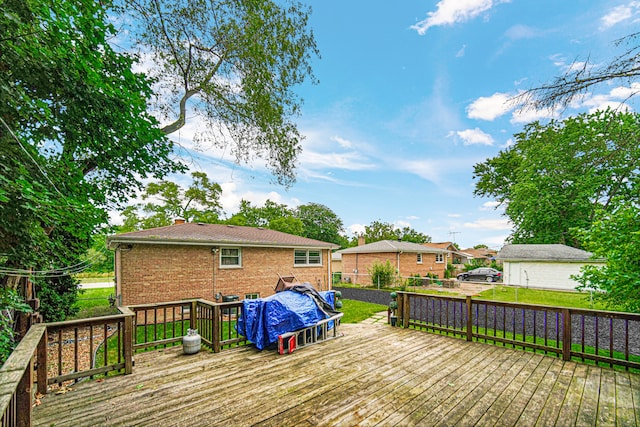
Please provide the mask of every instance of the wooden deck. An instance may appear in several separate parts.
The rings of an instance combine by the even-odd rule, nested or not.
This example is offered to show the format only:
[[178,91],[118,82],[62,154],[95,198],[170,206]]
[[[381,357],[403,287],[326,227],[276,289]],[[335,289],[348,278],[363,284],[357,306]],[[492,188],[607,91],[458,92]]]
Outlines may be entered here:
[[556,425],[640,425],[640,375],[600,368],[516,350],[377,324],[342,325],[343,337],[301,349],[291,354],[279,356],[275,351],[258,351],[250,347],[230,350],[217,354],[203,351],[195,355],[184,355],[176,348],[137,355],[133,374],[77,384],[66,394],[46,396],[34,410],[35,426],[160,425],[164,426],[247,425],[275,426],[314,425],[328,426],[497,425],[501,426]]

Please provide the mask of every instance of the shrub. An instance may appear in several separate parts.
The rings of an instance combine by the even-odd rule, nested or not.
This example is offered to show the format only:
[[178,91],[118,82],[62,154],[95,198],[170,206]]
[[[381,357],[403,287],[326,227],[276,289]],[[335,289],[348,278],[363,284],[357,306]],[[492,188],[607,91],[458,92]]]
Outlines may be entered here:
[[421,286],[422,284],[422,278],[419,274],[415,274],[408,278],[407,283],[408,286]]
[[15,312],[22,312],[27,313],[32,311],[30,306],[23,302],[16,291],[4,288],[0,288],[0,320],[0,366],[5,362],[17,344],[15,338],[13,329]]
[[368,273],[370,274],[373,286],[389,287],[393,285],[395,280],[396,271],[394,266],[387,260],[385,264],[375,261],[368,269]]

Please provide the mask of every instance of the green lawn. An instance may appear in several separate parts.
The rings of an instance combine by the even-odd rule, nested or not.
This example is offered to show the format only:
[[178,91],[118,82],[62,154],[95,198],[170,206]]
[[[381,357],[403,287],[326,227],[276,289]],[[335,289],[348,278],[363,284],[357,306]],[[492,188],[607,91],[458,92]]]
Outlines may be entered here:
[[87,283],[108,282],[114,282],[114,272],[102,273],[97,273],[91,272],[93,273],[80,273],[73,276],[82,283]]
[[340,323],[357,323],[369,318],[376,313],[387,310],[387,306],[383,305],[364,302],[354,300],[342,299],[343,305],[341,310],[344,314]]
[[612,310],[612,308],[608,307],[597,301],[592,302],[589,293],[555,291],[535,289],[509,287],[501,285],[498,285],[491,289],[486,290],[480,293],[480,298],[482,299],[505,302],[516,302],[521,303],[574,308],[581,308],[603,310]]
[[114,293],[113,287],[106,288],[84,289],[79,291],[77,304],[79,308],[78,314],[74,318],[78,319],[83,318],[96,317],[113,314],[117,314],[117,309],[109,305],[109,296]]

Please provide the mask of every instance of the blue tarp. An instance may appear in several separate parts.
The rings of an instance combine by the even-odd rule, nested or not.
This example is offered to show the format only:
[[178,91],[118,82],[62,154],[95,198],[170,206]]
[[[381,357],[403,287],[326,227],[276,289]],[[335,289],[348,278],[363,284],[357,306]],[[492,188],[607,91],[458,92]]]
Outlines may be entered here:
[[[243,312],[237,323],[236,327],[239,333],[244,336],[257,347],[261,350],[277,342],[279,335],[309,327],[328,317],[317,305],[309,295],[289,290],[264,298],[243,301]],[[334,291],[318,292],[328,304],[334,307]]]

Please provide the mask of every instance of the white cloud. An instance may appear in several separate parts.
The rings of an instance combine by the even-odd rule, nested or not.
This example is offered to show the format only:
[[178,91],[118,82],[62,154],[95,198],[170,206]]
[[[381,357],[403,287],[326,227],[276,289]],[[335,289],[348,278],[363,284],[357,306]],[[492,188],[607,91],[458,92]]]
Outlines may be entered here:
[[434,26],[451,25],[468,21],[488,11],[499,4],[503,3],[507,3],[511,0],[441,0],[436,4],[437,11],[427,13],[427,18],[410,27],[417,31],[420,35],[424,35],[429,28]]
[[463,227],[471,229],[494,230],[508,230],[512,228],[512,225],[507,218],[503,218],[499,219],[479,219],[473,222],[467,222],[463,224]]
[[448,216],[446,217],[453,218],[459,218],[463,216],[460,214],[454,213],[450,213],[446,215]]
[[480,97],[470,104],[467,108],[467,114],[470,119],[478,119],[491,121],[505,114],[513,108],[510,104],[511,94],[497,92],[488,97]]
[[412,173],[422,178],[437,184],[441,181],[441,174],[440,163],[436,161],[426,160],[421,160],[413,161],[407,160],[402,163],[402,168],[407,172]]
[[620,5],[613,8],[605,15],[601,19],[601,24],[600,29],[605,30],[614,26],[637,15],[640,11],[640,2],[636,1],[632,1],[625,5]]
[[361,224],[353,224],[347,227],[346,226],[346,230],[353,235],[357,235],[364,234],[365,230],[365,225]]
[[[372,148],[367,143],[359,142],[340,136],[328,134],[327,130],[310,125],[305,127],[301,130],[305,137],[302,143],[302,150],[299,157],[298,168],[298,176],[317,177],[319,171],[334,170],[355,170],[359,171],[377,169],[376,161],[371,157]],[[326,128],[341,127],[339,123],[326,124]],[[320,172],[325,175],[325,172]]]
[[538,37],[541,33],[541,31],[535,28],[524,25],[514,25],[508,29],[505,33],[506,37],[512,40],[527,39]]
[[512,124],[529,123],[536,121],[553,118],[559,116],[558,112],[551,109],[535,109],[528,108],[524,109],[519,109],[514,112],[510,121]]
[[500,205],[500,202],[494,201],[487,201],[489,202],[485,202],[480,209],[481,210],[493,210]]
[[351,148],[353,147],[353,143],[350,141],[346,139],[336,136],[335,136],[330,139],[334,141],[335,141],[343,148]]
[[459,58],[460,57],[464,57],[466,48],[467,45],[465,43],[458,52],[457,52],[455,56]]
[[329,168],[334,169],[359,170],[369,170],[377,168],[374,164],[370,162],[368,158],[360,153],[356,152],[339,153],[333,152],[324,153],[311,151],[309,148],[305,148],[299,158],[300,162],[299,165],[300,169],[306,168],[315,169]]
[[465,146],[470,145],[476,145],[476,144],[493,146],[494,140],[492,136],[484,132],[478,128],[473,129],[468,129],[461,131],[454,132],[458,137],[462,139]]
[[411,227],[411,223],[407,221],[398,220],[394,222],[394,227],[398,229],[401,229],[405,227]]

